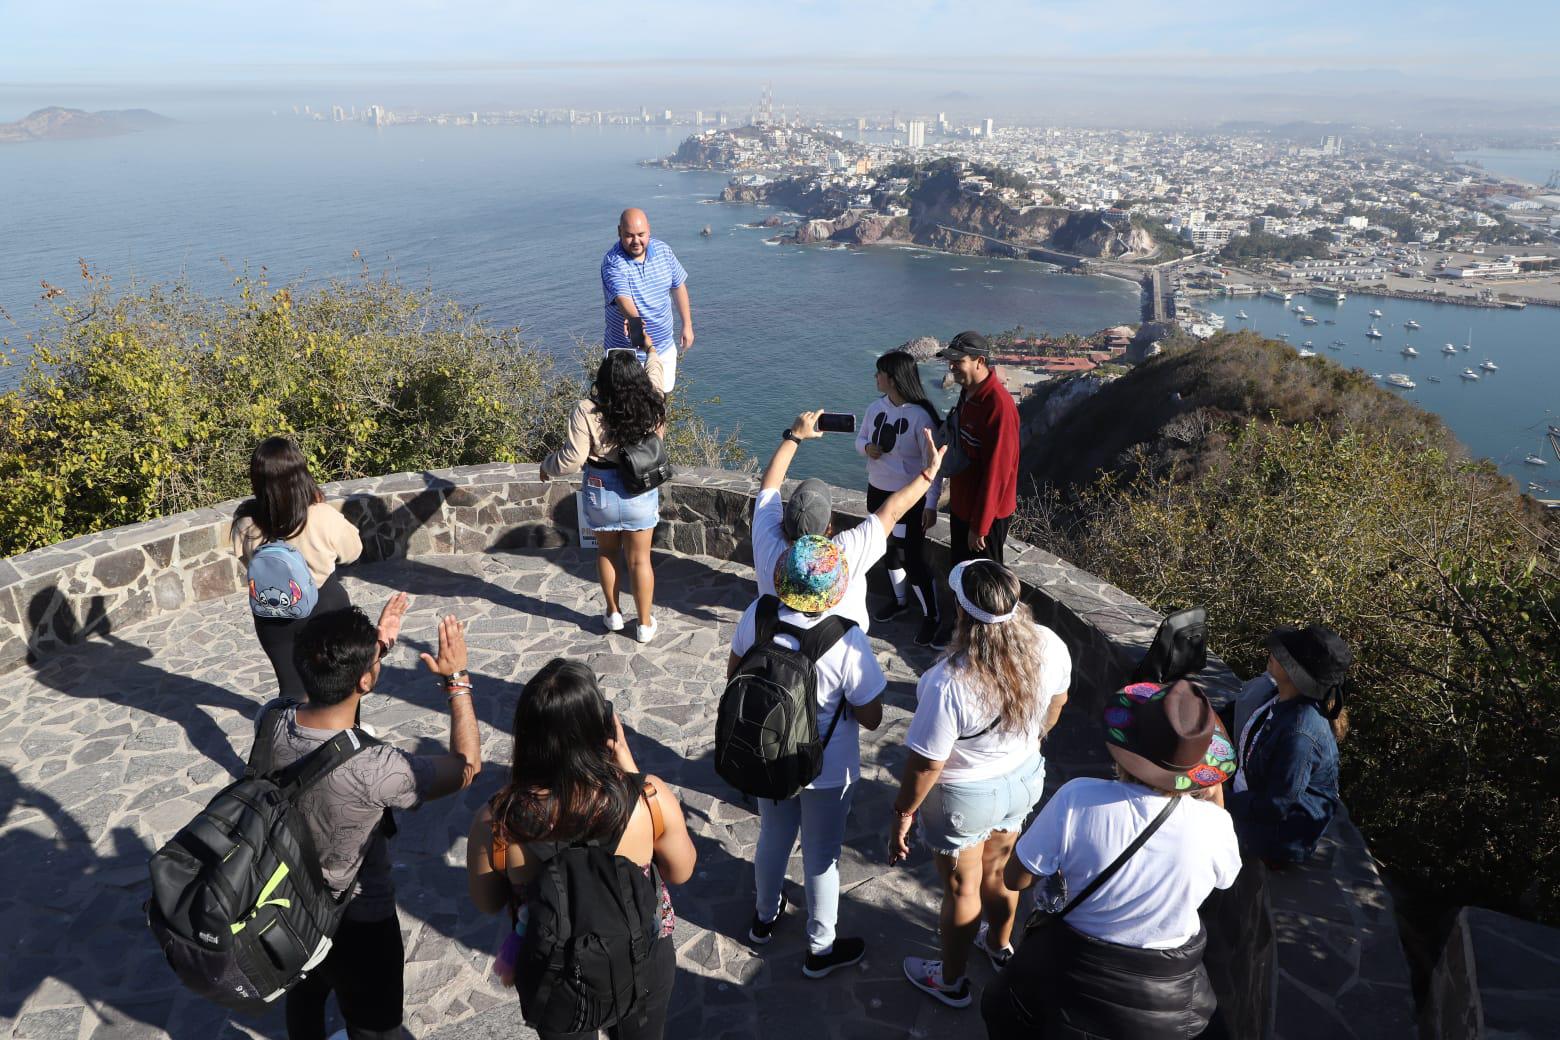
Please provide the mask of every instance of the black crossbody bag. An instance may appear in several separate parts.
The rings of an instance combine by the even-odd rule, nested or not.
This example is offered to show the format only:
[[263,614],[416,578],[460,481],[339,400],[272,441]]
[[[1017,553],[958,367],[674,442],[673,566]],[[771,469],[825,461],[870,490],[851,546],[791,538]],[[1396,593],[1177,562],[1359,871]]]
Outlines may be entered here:
[[1081,892],[1071,899],[1067,899],[1064,876],[1056,874],[1061,891],[1054,893],[1056,902],[1066,901],[1060,910],[1051,910],[1042,904],[1034,909],[1025,925],[1026,943],[1031,941],[1031,934],[1061,921],[1080,904],[1091,896],[1133,856],[1137,853],[1173,812],[1183,798],[1179,796],[1170,798],[1164,807],[1123,851],[1120,855],[1090,881]]

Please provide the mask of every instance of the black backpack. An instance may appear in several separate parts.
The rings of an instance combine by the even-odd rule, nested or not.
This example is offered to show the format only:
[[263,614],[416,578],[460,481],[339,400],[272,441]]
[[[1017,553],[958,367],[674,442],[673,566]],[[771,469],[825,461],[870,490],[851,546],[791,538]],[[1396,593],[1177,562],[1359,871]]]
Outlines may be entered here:
[[[659,874],[652,865],[648,876],[642,867],[615,853],[616,841],[593,840],[568,843],[526,843],[527,854],[536,856],[541,866],[527,887],[524,902],[528,915],[515,975],[523,1016],[527,1023],[542,1033],[592,1032],[618,1023],[650,995],[650,954],[658,932]],[[628,777],[636,790],[642,777]]]
[[[808,630],[779,622],[779,600],[766,594],[757,602],[755,639],[724,690],[718,708],[714,763],[716,772],[742,794],[781,801],[794,796],[821,772],[824,751],[846,706],[843,697],[821,742],[817,726],[816,664],[856,623],[831,614]],[[797,650],[774,643],[775,634],[788,634],[800,644]]]
[[359,729],[344,731],[283,770],[270,772],[276,712],[290,706],[285,704],[263,718],[244,775],[217,794],[201,812],[150,858],[152,898],[147,905],[148,923],[176,976],[192,991],[223,1006],[256,1013],[299,982],[326,957],[343,908],[324,881],[308,824],[296,805],[299,797],[328,773],[379,742]]
[[658,487],[673,476],[674,472],[666,453],[664,439],[658,434],[652,433],[636,444],[619,446],[619,473],[625,488],[631,494],[641,494]]

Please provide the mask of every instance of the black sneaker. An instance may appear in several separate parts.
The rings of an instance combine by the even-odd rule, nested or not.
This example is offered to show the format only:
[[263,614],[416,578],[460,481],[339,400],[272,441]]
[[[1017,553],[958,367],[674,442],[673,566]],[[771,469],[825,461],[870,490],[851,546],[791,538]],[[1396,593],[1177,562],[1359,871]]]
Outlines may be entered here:
[[837,969],[857,963],[863,958],[866,946],[865,940],[860,938],[837,938],[830,952],[822,954],[808,954],[804,962],[803,973],[808,978],[822,978]]
[[908,602],[890,599],[873,614],[872,619],[875,623],[886,623],[894,619],[908,608]]
[[782,890],[779,909],[772,921],[764,922],[755,911],[748,934],[749,940],[758,945],[763,945],[770,942],[774,928],[783,916],[787,905],[785,896]]
[[937,639],[940,625],[938,618],[924,618],[914,640],[915,644],[920,646],[941,648],[947,646],[947,641],[945,637],[939,646]]

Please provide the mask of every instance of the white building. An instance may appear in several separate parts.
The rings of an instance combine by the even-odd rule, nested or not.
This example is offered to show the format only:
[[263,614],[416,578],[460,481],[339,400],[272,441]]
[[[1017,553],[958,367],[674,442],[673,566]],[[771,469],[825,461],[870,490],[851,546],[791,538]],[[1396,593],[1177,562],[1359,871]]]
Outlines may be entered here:
[[990,118],[985,118],[983,125],[983,136],[988,139],[994,137],[994,119]]
[[908,123],[908,147],[913,150],[918,150],[925,146],[926,125],[924,121],[914,120]]

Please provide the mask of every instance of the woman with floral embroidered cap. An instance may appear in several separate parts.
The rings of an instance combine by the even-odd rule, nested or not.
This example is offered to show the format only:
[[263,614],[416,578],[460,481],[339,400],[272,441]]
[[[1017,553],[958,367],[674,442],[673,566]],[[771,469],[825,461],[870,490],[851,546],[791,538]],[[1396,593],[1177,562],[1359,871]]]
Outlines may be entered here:
[[1189,680],[1132,684],[1108,698],[1102,717],[1107,747],[1115,762],[1116,779],[1079,778],[1062,785],[1019,840],[1005,869],[1006,886],[1018,892],[1042,879],[1042,893],[1017,953],[982,999],[982,1011],[990,1038],[1094,1035],[1130,1040],[1197,1036],[1206,1028],[1216,1002],[1202,959],[1207,940],[1197,910],[1211,891],[1233,885],[1242,864],[1233,824],[1222,806],[1221,784],[1236,770],[1233,745],[1203,692]]

